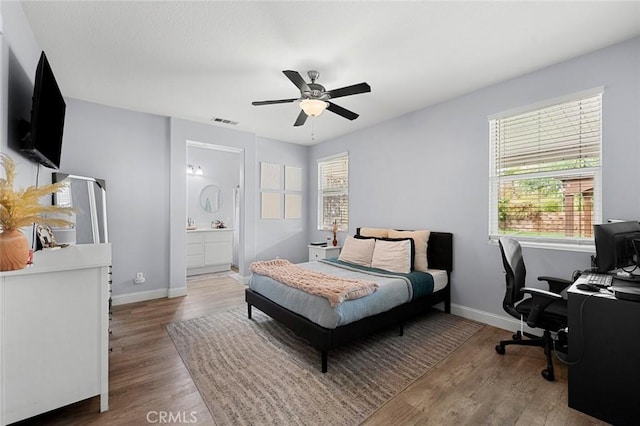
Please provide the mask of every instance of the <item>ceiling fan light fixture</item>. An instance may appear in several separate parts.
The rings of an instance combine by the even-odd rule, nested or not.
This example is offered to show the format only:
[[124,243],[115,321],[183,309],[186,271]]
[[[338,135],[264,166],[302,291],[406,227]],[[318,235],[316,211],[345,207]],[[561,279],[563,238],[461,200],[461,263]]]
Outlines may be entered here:
[[304,111],[307,116],[314,117],[318,116],[330,105],[326,102],[321,100],[315,99],[302,99],[299,104],[300,108]]

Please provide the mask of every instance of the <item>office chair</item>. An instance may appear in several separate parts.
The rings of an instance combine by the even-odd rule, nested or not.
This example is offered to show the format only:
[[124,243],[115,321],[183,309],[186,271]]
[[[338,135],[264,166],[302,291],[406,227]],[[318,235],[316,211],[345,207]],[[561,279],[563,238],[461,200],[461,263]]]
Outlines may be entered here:
[[[537,278],[541,281],[548,281],[549,291],[524,286],[526,273],[520,244],[512,238],[500,237],[499,244],[506,276],[506,291],[503,303],[504,310],[512,316],[526,322],[529,327],[543,329],[543,337],[520,331],[513,335],[513,340],[503,340],[495,348],[498,354],[505,354],[505,346],[510,345],[538,346],[543,348],[547,361],[547,368],[540,372],[545,379],[551,381],[555,380],[552,359],[552,351],[554,347],[552,332],[557,332],[567,326],[567,302],[560,294],[564,289],[571,285],[573,281],[543,276]],[[564,346],[562,352],[566,351],[566,340],[555,346],[560,351],[560,346]],[[567,336],[561,332],[559,338],[563,336]],[[531,297],[524,299],[528,293]],[[528,338],[523,340],[523,335]]]

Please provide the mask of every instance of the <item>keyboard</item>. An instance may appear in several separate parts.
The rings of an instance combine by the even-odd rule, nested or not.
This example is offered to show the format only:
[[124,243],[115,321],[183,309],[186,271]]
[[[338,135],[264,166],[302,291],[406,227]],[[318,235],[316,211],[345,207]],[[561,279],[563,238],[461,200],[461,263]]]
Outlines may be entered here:
[[588,273],[581,276],[586,279],[586,283],[591,284],[602,287],[608,287],[612,285],[613,276],[609,275],[601,274]]

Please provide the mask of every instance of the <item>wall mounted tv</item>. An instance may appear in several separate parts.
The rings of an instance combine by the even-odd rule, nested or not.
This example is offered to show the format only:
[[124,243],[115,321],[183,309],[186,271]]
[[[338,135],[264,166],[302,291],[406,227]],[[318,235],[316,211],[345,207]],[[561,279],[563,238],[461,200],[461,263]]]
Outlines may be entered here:
[[60,161],[66,105],[48,61],[44,52],[42,52],[36,71],[31,110],[31,121],[21,123],[23,136],[20,141],[20,150],[27,156],[37,162],[54,169],[59,169]]

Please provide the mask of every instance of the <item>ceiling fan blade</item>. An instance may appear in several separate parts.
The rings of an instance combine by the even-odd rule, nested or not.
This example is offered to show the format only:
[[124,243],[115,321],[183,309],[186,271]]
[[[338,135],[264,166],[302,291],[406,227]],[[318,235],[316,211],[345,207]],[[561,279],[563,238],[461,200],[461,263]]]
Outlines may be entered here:
[[354,120],[359,117],[359,114],[357,114],[353,112],[335,104],[331,102],[328,102],[329,106],[326,109],[330,111],[341,116],[350,120]]
[[370,92],[371,90],[370,86],[364,82],[362,83],[331,90],[327,92],[332,99],[345,96],[363,93]]
[[289,79],[291,81],[296,85],[301,92],[309,92],[311,91],[308,85],[297,71],[289,70],[284,70],[283,72]]
[[301,110],[294,124],[294,127],[300,126],[304,125],[306,121],[308,116],[307,115],[303,110]]
[[298,98],[293,98],[291,99],[272,100],[262,101],[256,101],[252,102],[252,105],[256,106],[265,105],[277,104],[284,103],[289,103],[298,100]]

